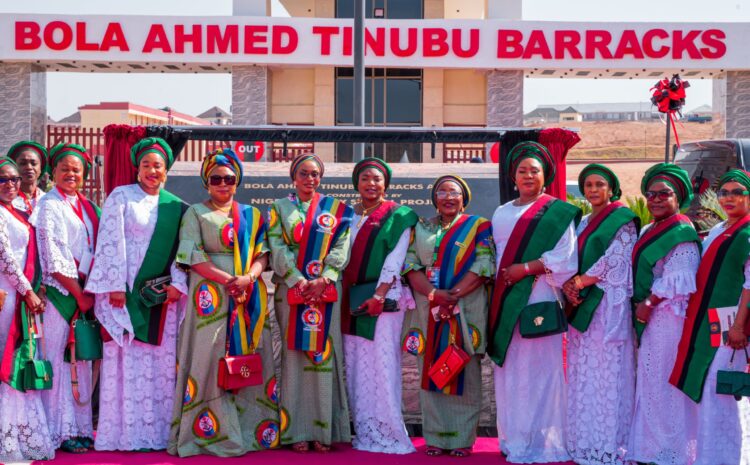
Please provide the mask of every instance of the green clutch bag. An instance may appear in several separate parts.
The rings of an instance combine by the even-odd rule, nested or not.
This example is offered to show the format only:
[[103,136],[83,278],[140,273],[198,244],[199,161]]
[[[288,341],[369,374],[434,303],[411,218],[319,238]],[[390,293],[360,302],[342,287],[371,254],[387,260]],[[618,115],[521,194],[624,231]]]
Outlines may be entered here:
[[77,360],[97,360],[102,359],[103,343],[101,335],[101,326],[99,322],[95,320],[90,320],[79,317],[73,321],[72,326],[74,333],[75,355]]
[[139,295],[139,299],[143,305],[150,308],[163,305],[167,298],[166,288],[171,284],[171,276],[164,276],[145,281],[143,286],[140,291]]
[[36,390],[48,390],[52,388],[53,369],[50,361],[46,360],[30,360],[26,362],[23,371],[23,386],[25,391]]
[[[733,395],[738,402],[743,397],[750,397],[750,373],[742,371],[720,370],[717,373],[716,394]],[[734,358],[734,351],[729,362],[731,363]],[[747,351],[745,348],[746,359],[748,358]]]
[[[376,292],[378,283],[374,280],[373,282],[365,283],[351,286],[349,289],[349,310],[351,315],[356,317],[369,315],[365,309],[361,309],[359,308],[364,302],[372,297]],[[383,312],[394,312],[398,311],[398,306],[396,301],[391,299],[385,299],[383,307]]]
[[559,334],[566,332],[568,328],[568,324],[566,316],[562,307],[557,301],[546,301],[528,305],[522,309],[519,319],[519,330],[522,337],[527,338],[536,338]]

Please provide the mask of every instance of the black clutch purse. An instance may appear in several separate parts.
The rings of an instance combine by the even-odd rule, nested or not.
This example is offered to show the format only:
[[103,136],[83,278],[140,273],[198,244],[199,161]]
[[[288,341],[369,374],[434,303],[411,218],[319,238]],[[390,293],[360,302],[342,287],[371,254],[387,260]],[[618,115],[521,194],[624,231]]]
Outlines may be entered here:
[[169,285],[171,285],[171,276],[163,276],[146,281],[140,291],[139,297],[142,304],[148,307],[154,307],[162,305],[167,301],[167,294],[166,290]]

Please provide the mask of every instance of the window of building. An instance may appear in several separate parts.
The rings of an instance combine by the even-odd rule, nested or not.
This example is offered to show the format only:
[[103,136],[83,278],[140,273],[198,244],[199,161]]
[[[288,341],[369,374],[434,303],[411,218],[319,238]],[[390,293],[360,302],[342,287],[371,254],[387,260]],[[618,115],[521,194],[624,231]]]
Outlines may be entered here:
[[[423,19],[423,0],[366,0],[365,5],[365,14],[367,18],[375,18],[374,13],[376,9],[382,9],[384,13],[384,18],[395,19]],[[354,0],[336,0],[336,18],[353,18],[354,14]]]
[[[422,122],[422,69],[375,69],[367,68],[365,75],[365,124],[369,126],[420,126]],[[353,125],[353,70],[349,68],[336,68],[336,111],[335,120],[337,125]],[[421,144],[369,144],[369,155],[384,158],[389,162],[399,162],[406,150],[409,161],[416,162],[421,161]],[[336,149],[336,161],[345,162],[352,161],[352,144],[339,143]]]

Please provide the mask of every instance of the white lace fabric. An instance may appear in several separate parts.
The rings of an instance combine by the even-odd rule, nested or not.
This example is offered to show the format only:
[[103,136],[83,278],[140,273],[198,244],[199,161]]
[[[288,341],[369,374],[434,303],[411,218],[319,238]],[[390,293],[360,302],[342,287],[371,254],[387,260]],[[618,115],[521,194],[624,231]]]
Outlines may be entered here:
[[654,266],[654,284],[652,292],[667,299],[655,307],[642,336],[638,354],[635,408],[627,459],[669,465],[682,465],[691,464],[695,461],[697,436],[696,425],[697,406],[690,398],[669,383],[669,378],[673,369],[685,319],[685,313],[690,294],[696,290],[695,276],[700,262],[700,252],[695,243],[684,243],[678,245]]
[[31,284],[23,273],[29,239],[28,229],[11,215],[4,207],[0,207],[0,282],[1,288],[7,292],[13,290],[20,296],[32,289]]
[[[635,387],[635,350],[633,338],[630,298],[632,291],[631,253],[637,236],[634,224],[629,223],[619,229],[603,256],[584,274],[601,279],[597,285],[605,293],[596,310],[585,334],[571,328],[568,334],[568,400],[566,440],[569,453],[576,463],[588,465],[623,465],[628,442],[628,435],[631,421]],[[579,225],[579,232],[585,228],[588,222],[588,216]]]
[[93,252],[88,243],[88,237],[93,238],[93,227],[91,221],[84,211],[85,226],[76,215],[71,207],[67,202],[72,200],[61,196],[58,190],[54,189],[40,199],[31,217],[31,222],[35,225],[42,269],[42,278],[45,285],[54,287],[64,295],[68,295],[68,291],[53,277],[53,273],[59,273],[69,278],[78,279],[78,272],[76,262],[82,259],[86,250]]
[[[116,342],[122,347],[125,333],[129,334],[129,341],[133,340],[133,328],[126,308],[115,308],[108,304],[108,293],[113,292],[124,292],[132,287],[143,262],[156,226],[158,209],[158,195],[147,195],[137,184],[118,187],[113,191],[106,201],[103,209],[99,227],[99,235],[93,268],[87,281],[86,290],[97,295],[96,314],[98,319]],[[172,284],[185,295],[187,291],[186,274],[173,264],[171,268]]]
[[[400,273],[406,257],[411,230],[407,229],[402,234],[396,246],[387,256],[377,285],[388,282],[394,283],[385,296],[399,302],[399,312],[383,313],[378,317],[373,341],[356,336],[344,335],[344,343],[348,400],[356,435],[353,440],[353,448],[364,451],[397,454],[406,454],[416,451],[404,427],[401,404],[401,362],[400,337],[405,309],[414,307],[411,293],[401,285]],[[357,224],[361,216],[355,215],[351,225],[352,245],[359,231]],[[411,297],[412,307],[407,306]]]
[[[85,289],[96,294],[95,313],[114,341],[105,343],[101,377],[99,422],[95,446],[97,450],[112,450],[165,449],[168,442],[176,373],[176,342],[180,318],[186,302],[184,298],[168,307],[161,345],[155,346],[134,340],[132,323],[127,308],[115,308],[109,302],[109,293],[131,289],[141,267],[153,235],[158,217],[158,195],[147,195],[137,184],[116,188],[105,202],[100,223],[100,234],[93,268]],[[187,290],[185,273],[177,269],[173,264],[171,270],[173,284],[185,294]]]
[[[0,386],[0,462],[4,463],[31,460],[53,459],[55,448],[50,439],[46,414],[39,391],[19,392],[3,382]],[[0,288],[9,293],[0,312],[0,349],[5,348],[10,327],[15,315],[15,304],[22,294],[31,289],[30,284],[23,274],[23,267],[25,263],[29,237],[28,229],[11,215],[4,207],[0,207]]]

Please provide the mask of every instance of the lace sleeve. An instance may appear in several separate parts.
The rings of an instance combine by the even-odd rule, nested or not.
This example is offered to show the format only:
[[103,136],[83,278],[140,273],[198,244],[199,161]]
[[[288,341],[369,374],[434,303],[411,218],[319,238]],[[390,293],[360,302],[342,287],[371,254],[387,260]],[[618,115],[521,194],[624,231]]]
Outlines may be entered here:
[[32,289],[28,279],[24,276],[22,267],[17,262],[14,256],[13,258],[8,229],[4,221],[0,221],[0,274],[4,275],[15,289],[19,295],[23,295],[27,292]]
[[655,279],[651,289],[653,294],[664,299],[674,299],[678,297],[687,297],[696,291],[696,275],[700,262],[700,253],[698,247],[695,243],[681,243],[672,249],[664,259],[663,270],[663,275]]
[[745,262],[744,269],[744,278],[745,280],[742,288],[750,290],[750,259],[749,259]]
[[541,259],[545,266],[550,271],[550,275],[546,277],[547,282],[550,286],[560,288],[570,278],[577,272],[577,243],[574,224],[572,221],[562,236],[553,249],[547,252],[543,253]]
[[181,292],[182,294],[186,295],[188,291],[188,278],[187,273],[182,270],[177,266],[176,262],[173,262],[170,269],[171,280],[172,280],[171,284]]
[[125,234],[125,199],[122,191],[115,191],[106,199],[101,216],[98,238],[93,267],[85,288],[90,293],[103,294],[113,292],[125,292],[127,285],[127,250]]
[[[40,255],[40,259],[45,281],[49,283],[56,283],[51,274],[58,273],[69,278],[78,279],[78,273],[73,254],[68,245],[69,240],[68,229],[64,224],[64,212],[55,206],[55,202],[41,202],[35,211],[38,215],[37,220],[37,238]],[[67,296],[68,291],[58,284],[54,286]]]
[[631,258],[637,235],[634,222],[630,222],[620,228],[602,257],[584,273],[588,276],[599,278],[597,286],[610,296],[610,301],[613,305],[620,304],[629,298],[632,291],[632,273]]

